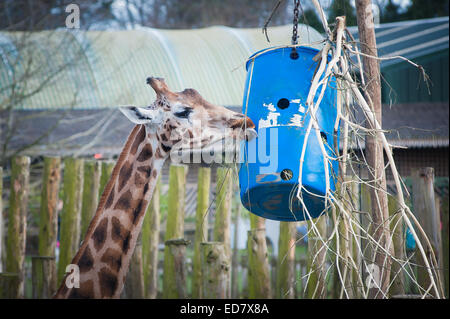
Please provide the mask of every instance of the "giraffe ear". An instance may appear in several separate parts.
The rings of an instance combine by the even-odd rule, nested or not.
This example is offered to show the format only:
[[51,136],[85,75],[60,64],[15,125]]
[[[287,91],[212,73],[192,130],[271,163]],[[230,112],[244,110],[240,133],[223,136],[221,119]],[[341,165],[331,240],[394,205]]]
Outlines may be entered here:
[[161,122],[161,111],[157,109],[153,109],[142,107],[136,107],[132,106],[130,107],[120,107],[119,109],[128,119],[134,123],[139,124],[147,124],[152,123],[156,124]]

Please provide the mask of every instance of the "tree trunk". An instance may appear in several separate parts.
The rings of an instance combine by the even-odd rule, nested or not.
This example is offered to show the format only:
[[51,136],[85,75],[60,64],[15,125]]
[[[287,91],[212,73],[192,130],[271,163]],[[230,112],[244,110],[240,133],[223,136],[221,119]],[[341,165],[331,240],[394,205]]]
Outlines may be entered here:
[[[370,134],[366,136],[366,148],[367,160],[369,167],[369,177],[372,186],[370,190],[371,200],[372,205],[371,210],[372,221],[370,230],[375,241],[377,241],[384,250],[377,246],[375,249],[373,262],[380,275],[380,276],[374,280],[378,281],[369,288],[369,298],[387,298],[388,290],[390,279],[391,258],[384,251],[394,252],[389,227],[389,217],[387,196],[384,190],[386,190],[386,179],[384,169],[383,144]],[[378,60],[363,55],[363,69],[366,80],[367,78],[365,96],[368,103],[375,115],[376,119],[381,127],[382,123],[381,90],[380,71]],[[377,51],[372,12],[372,4],[371,0],[356,0],[357,18],[359,37],[361,44],[361,53],[377,57]],[[369,124],[369,129],[373,129]]]
[[12,283],[9,287],[11,290],[9,295],[13,298],[24,298],[24,270],[25,248],[26,239],[28,199],[29,191],[29,173],[30,157],[16,157],[12,159],[11,176],[11,186],[9,202],[9,215],[7,245],[6,272],[11,273],[18,274],[18,280],[9,282]]
[[196,210],[196,222],[194,248],[192,290],[192,298],[202,298],[202,275],[201,273],[202,269],[201,260],[200,243],[208,241],[208,219],[207,212],[209,205],[210,182],[211,174],[211,169],[208,167],[200,167],[198,173],[197,207]]
[[58,282],[62,281],[65,274],[67,265],[71,262],[79,247],[80,237],[80,229],[81,207],[82,197],[83,175],[83,159],[68,158],[64,160],[64,172],[63,191],[64,195],[63,204],[63,210],[61,215],[60,230],[60,250],[58,266]]

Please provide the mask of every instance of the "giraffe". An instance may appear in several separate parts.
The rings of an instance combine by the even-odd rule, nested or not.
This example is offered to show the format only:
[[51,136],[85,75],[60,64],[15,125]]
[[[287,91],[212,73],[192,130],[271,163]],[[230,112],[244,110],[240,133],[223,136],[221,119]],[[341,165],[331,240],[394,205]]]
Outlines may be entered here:
[[[195,89],[186,89],[181,92],[172,92],[162,78],[148,77],[147,82],[156,93],[156,99],[153,104],[147,107],[125,107],[120,109],[128,119],[136,124],[129,136],[123,148],[99,202],[96,213],[88,228],[84,239],[72,262],[79,269],[79,288],[68,287],[65,276],[54,298],[60,299],[75,298],[119,298],[122,290],[129,265],[151,196],[163,164],[175,147],[182,148],[186,146],[205,148],[226,138],[243,139],[250,139],[256,136],[253,122],[246,116],[207,102]],[[188,142],[182,141],[182,134],[171,134],[182,128],[189,138]],[[202,127],[192,125],[196,121],[201,121]]]

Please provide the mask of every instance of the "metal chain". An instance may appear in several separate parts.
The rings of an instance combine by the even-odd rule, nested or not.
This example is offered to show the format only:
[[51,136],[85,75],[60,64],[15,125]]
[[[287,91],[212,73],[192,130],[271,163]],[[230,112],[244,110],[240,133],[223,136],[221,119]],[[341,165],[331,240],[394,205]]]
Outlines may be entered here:
[[298,32],[297,30],[298,26],[299,10],[300,0],[294,0],[294,11],[293,26],[292,45],[297,45],[298,41]]
[[[292,45],[296,45],[298,44],[298,20],[299,12],[300,0],[294,0],[294,13],[293,26]],[[290,54],[290,58],[295,60],[298,59],[299,55],[297,51],[295,46],[294,46]]]

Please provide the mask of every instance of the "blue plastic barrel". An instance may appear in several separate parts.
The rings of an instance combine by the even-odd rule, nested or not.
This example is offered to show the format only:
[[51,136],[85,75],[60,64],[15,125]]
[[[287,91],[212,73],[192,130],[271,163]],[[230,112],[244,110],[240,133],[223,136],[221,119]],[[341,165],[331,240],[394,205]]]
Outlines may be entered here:
[[[251,212],[264,218],[282,221],[299,221],[320,216],[325,210],[324,198],[326,187],[326,180],[322,154],[314,129],[310,133],[303,164],[302,183],[307,191],[303,191],[303,205],[296,197],[298,183],[300,159],[303,145],[305,141],[305,132],[310,120],[310,114],[306,112],[306,99],[317,64],[312,60],[319,50],[306,47],[297,47],[298,55],[297,59],[291,58],[291,47],[260,51],[251,56],[246,65],[247,75],[242,110],[255,124],[258,134],[257,138],[241,144],[241,163],[239,171],[240,193],[242,204]],[[334,126],[337,115],[336,104],[336,82],[333,77],[329,82],[319,108],[316,114],[320,128],[320,132],[328,154],[335,158],[335,149]],[[334,192],[338,169],[337,160],[328,166],[330,187]],[[336,141],[340,140],[338,135]]]

